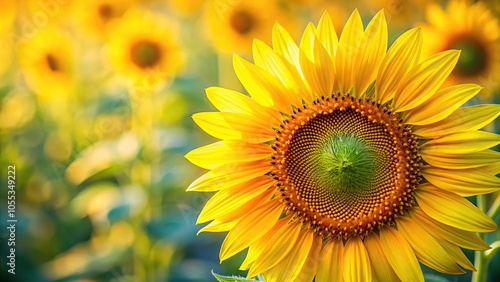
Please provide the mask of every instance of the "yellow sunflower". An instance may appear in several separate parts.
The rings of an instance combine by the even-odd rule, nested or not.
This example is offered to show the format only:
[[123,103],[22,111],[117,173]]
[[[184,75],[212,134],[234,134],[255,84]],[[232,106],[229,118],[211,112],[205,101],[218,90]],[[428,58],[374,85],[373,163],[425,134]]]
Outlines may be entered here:
[[485,88],[484,94],[487,95],[496,90],[500,90],[500,23],[498,17],[495,17],[482,2],[471,3],[464,0],[451,0],[444,10],[437,4],[428,5],[427,10],[427,19],[429,23],[423,27],[424,35],[427,39],[424,42],[424,54],[432,54],[449,49],[458,49],[462,51],[461,56],[454,70],[449,77],[446,84],[451,85],[458,83],[481,83]]
[[37,31],[33,38],[21,44],[18,51],[20,65],[23,70],[25,79],[28,85],[40,98],[48,100],[59,97],[61,98],[69,95],[73,89],[75,68],[74,53],[74,48],[71,38],[58,28],[54,26],[48,26]]
[[161,82],[166,78],[174,75],[180,70],[183,61],[181,55],[180,49],[176,41],[176,36],[172,24],[162,17],[149,12],[149,11],[136,9],[138,10],[129,10],[120,20],[115,22],[109,30],[110,34],[109,51],[110,59],[118,72],[130,78],[137,83],[146,80],[154,84]]
[[76,13],[76,17],[81,21],[82,27],[91,33],[98,35],[100,37],[104,37],[108,28],[110,23],[124,15],[126,11],[133,7],[137,1],[135,0],[92,0],[90,1],[80,1],[75,3],[74,8]]
[[486,250],[489,246],[473,232],[489,232],[496,229],[495,222],[462,196],[484,194],[500,190],[500,181],[491,169],[482,169],[491,164],[499,166],[500,154],[488,148],[500,143],[500,135],[478,130],[500,115],[500,105],[482,105],[458,108],[482,89],[478,85],[468,84],[440,88],[458,61],[460,50],[444,51],[424,60],[420,59],[422,35],[419,27],[402,34],[387,52],[387,24],[383,12],[379,12],[365,28],[356,9],[348,20],[338,41],[330,16],[325,12],[317,27],[309,23],[298,46],[279,24],[274,25],[272,48],[257,39],[253,45],[253,63],[234,55],[234,70],[251,97],[232,90],[216,87],[207,88],[207,97],[220,112],[197,113],[192,118],[206,133],[223,140],[188,152],[186,156],[191,162],[210,171],[193,182],[187,190],[199,192],[218,192],[206,203],[196,223],[212,222],[199,231],[214,232],[229,231],[221,247],[219,259],[224,260],[247,248],[248,252],[240,269],[249,269],[249,278],[263,272],[266,281],[330,281],[424,281],[419,262],[439,271],[454,274],[465,273],[458,265],[469,270],[475,269],[460,249]]
[[289,24],[286,14],[277,4],[276,1],[257,0],[255,1],[214,1],[209,2],[205,15],[209,35],[216,49],[225,52],[249,52],[252,40],[256,38],[266,41],[271,40],[271,30],[273,25],[276,21],[285,22],[285,26]]

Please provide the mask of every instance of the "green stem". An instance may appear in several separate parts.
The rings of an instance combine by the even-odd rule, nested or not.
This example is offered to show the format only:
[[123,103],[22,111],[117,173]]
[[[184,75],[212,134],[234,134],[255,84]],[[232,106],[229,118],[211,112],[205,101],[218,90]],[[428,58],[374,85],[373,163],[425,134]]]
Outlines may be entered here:
[[498,251],[500,251],[500,241],[496,241],[492,243],[489,250],[485,251],[485,256],[488,260],[489,259]]
[[[486,281],[486,276],[488,264],[488,261],[484,251],[477,251],[476,250],[475,255],[474,265],[477,271],[478,272],[474,272],[472,278],[472,282],[482,282]],[[477,198],[477,204],[478,208],[482,211],[486,211],[485,195],[478,195]],[[478,236],[484,241],[485,237],[484,233],[478,233]]]
[[495,219],[500,212],[500,194],[495,200],[493,204],[491,206],[487,213],[487,214],[490,218]]

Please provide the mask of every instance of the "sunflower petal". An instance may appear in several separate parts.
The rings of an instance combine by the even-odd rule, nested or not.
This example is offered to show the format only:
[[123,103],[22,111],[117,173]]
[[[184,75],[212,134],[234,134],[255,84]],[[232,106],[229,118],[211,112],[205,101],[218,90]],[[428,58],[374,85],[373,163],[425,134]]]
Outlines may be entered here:
[[435,220],[428,215],[419,207],[414,207],[410,210],[410,214],[412,218],[413,218],[429,231],[435,238],[441,238],[448,241],[453,244],[467,249],[476,250],[486,250],[490,248],[482,239],[473,232],[468,231],[460,229],[447,225]]
[[415,192],[415,197],[419,205],[426,214],[438,221],[456,228],[476,232],[490,232],[496,230],[497,227],[494,221],[466,199],[454,193],[439,189],[427,183],[426,184],[420,185]]
[[[262,236],[276,224],[283,211],[283,205],[277,200],[271,200],[249,212],[247,216],[241,220],[237,222],[233,229],[231,229],[223,242],[220,251],[220,260],[223,261],[239,252],[247,247]],[[255,228],[255,226],[260,226],[259,228]]]
[[243,206],[247,203],[256,198],[260,198],[264,200],[271,198],[273,190],[268,188],[274,184],[274,180],[267,176],[262,176],[247,182],[245,182],[230,188],[224,189],[218,192],[207,201],[200,214],[196,223],[198,224],[219,218],[224,215],[231,213],[240,208],[243,210]]
[[334,82],[334,69],[332,60],[328,53],[320,42],[315,33],[315,29],[312,23],[310,23],[305,30],[300,43],[300,51],[299,56],[301,68],[305,77],[312,89],[313,93],[320,97],[324,95],[328,95],[332,93]]
[[405,237],[410,245],[413,249],[419,261],[424,264],[442,273],[459,274],[465,273],[456,265],[454,261],[434,238],[428,232],[412,219],[404,216],[398,218],[398,224],[397,222],[398,229]]
[[356,97],[362,97],[362,96],[368,88],[371,83],[375,80],[378,70],[386,52],[387,48],[388,35],[386,18],[383,11],[379,11],[374,17],[368,25],[362,39],[361,47],[365,50],[361,50],[357,55],[356,62],[356,68],[355,72],[357,77],[354,83],[353,95]]
[[394,97],[397,88],[404,75],[419,61],[422,45],[422,36],[420,28],[414,28],[404,33],[394,42],[382,61],[377,76],[375,88],[375,97],[376,101],[382,104],[385,103]]
[[224,112],[203,112],[194,114],[192,117],[196,124],[209,134],[217,138],[225,140],[244,140],[253,143],[259,143],[266,142],[275,138],[275,133],[272,128],[272,123],[268,121],[259,120],[245,114]]
[[247,276],[252,277],[264,272],[273,267],[285,257],[291,250],[295,246],[301,227],[299,224],[293,223],[282,225],[280,229],[276,230],[275,233],[266,238],[262,238],[261,240],[266,240],[266,250],[262,252],[251,266]]
[[426,152],[421,154],[424,161],[431,165],[435,167],[453,169],[464,169],[471,168],[480,167],[495,163],[500,162],[500,152],[495,151],[491,150],[487,150],[468,154],[457,155],[447,154],[432,154],[432,152]]
[[[402,234],[392,227],[382,227],[380,230],[380,239],[383,251],[389,263],[395,272],[402,281],[417,281],[424,282],[424,278],[417,259],[414,252]],[[404,264],[400,262],[405,262]]]
[[434,55],[418,64],[413,67],[402,79],[396,91],[393,103],[393,107],[396,112],[403,112],[414,108],[430,98],[441,86],[456,65],[461,51],[455,50],[449,50]]
[[271,124],[278,126],[282,121],[282,117],[278,110],[263,106],[255,101],[255,100],[239,92],[233,90],[217,87],[210,87],[206,89],[207,98],[220,112],[234,112],[241,113],[256,117],[257,119],[264,120],[270,120],[274,122]]
[[216,168],[206,173],[191,183],[186,191],[206,192],[210,192],[229,188],[244,182],[251,181],[256,178],[265,174],[271,170],[271,167],[268,161],[264,160],[255,161],[246,163],[230,163]]
[[255,144],[237,141],[220,141],[194,149],[184,156],[190,161],[190,162],[200,167],[208,169],[213,169],[223,164],[233,162],[246,162],[265,159],[269,157],[273,152],[270,146],[266,144]]
[[286,88],[278,78],[266,70],[247,61],[235,54],[233,57],[233,64],[236,75],[249,94],[259,103],[264,106],[275,108],[282,112],[290,112],[292,109],[291,104],[286,95]]
[[299,274],[294,281],[296,282],[309,281],[313,281],[317,271],[318,263],[318,259],[322,246],[322,238],[319,236],[314,236],[312,246],[310,250],[306,260]]
[[319,21],[316,33],[321,43],[329,54],[331,58],[334,58],[338,44],[338,39],[333,23],[329,14],[325,11]]
[[253,42],[253,57],[256,65],[268,71],[280,80],[283,86],[286,91],[284,97],[289,104],[292,104],[298,107],[302,105],[302,96],[300,92],[301,87],[298,83],[302,81],[295,76],[294,76],[280,55],[276,53],[273,49],[260,40],[256,39]]
[[467,131],[475,131],[482,128],[500,116],[500,104],[484,104],[482,105],[478,105],[467,107],[457,109],[448,117],[438,122],[432,124],[420,126],[416,125],[411,128],[414,134],[427,138],[437,138],[451,133]]
[[372,269],[374,281],[395,281],[399,280],[398,277],[392,268],[387,260],[383,251],[379,236],[372,232],[369,236],[365,237],[364,242],[366,249],[368,253]]
[[296,243],[288,255],[279,262],[276,266],[264,273],[265,281],[270,282],[293,281],[299,274],[305,262],[312,247],[314,234],[308,229],[303,229],[300,233]]
[[422,154],[437,154],[441,155],[446,154],[469,154],[485,150],[500,144],[500,135],[493,133],[482,131],[473,131],[469,132],[459,132],[450,134],[430,141],[423,144],[420,149]]
[[443,248],[452,258],[458,264],[466,269],[473,271],[477,271],[474,266],[469,260],[462,250],[456,245],[445,240],[440,238],[435,238],[438,242]]
[[354,72],[357,67],[353,59],[360,54],[362,48],[363,24],[360,16],[358,10],[354,10],[354,11],[349,18],[342,32],[336,54],[335,58],[336,74],[338,86],[341,93],[348,93],[354,84],[356,76]]
[[217,220],[215,220],[213,221],[204,227],[200,229],[197,233],[197,235],[198,235],[203,232],[223,232],[231,230],[236,224],[236,221],[228,222],[221,222]]
[[417,107],[409,111],[405,122],[408,124],[421,125],[434,123],[447,117],[467,101],[476,95],[483,88],[474,84],[465,84],[463,85],[457,85],[448,87],[440,90],[434,95]]
[[316,281],[342,281],[343,277],[344,253],[344,246],[342,240],[332,240],[326,244],[321,251],[318,266],[316,277]]
[[458,170],[451,170],[426,166],[421,171],[423,176],[432,184],[439,188],[464,196],[473,196],[481,194],[485,194],[500,191],[500,178],[490,174],[486,173],[479,168],[474,168]]
[[273,48],[277,53],[281,55],[292,65],[296,66],[300,66],[299,57],[299,48],[293,39],[290,35],[280,24],[276,23],[273,27],[272,36],[272,42]]
[[365,247],[362,240],[358,236],[354,236],[347,240],[345,247],[343,273],[344,281],[348,282],[353,281],[372,281],[372,272],[369,258]]

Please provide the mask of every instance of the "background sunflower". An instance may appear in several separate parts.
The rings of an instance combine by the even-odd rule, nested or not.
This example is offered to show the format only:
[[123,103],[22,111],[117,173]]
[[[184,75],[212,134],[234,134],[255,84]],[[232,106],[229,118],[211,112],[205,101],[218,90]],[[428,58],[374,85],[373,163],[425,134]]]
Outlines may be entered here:
[[[463,14],[462,3],[443,1],[328,1],[167,0],[15,1],[7,0],[0,5],[0,163],[2,172],[0,178],[0,255],[3,264],[11,253],[8,239],[15,234],[15,274],[6,271],[12,267],[5,263],[0,272],[0,281],[216,281],[211,272],[242,277],[264,271],[268,280],[284,268],[292,269],[299,281],[310,281],[311,277],[338,280],[343,273],[325,271],[338,267],[357,269],[361,264],[370,265],[373,277],[395,278],[402,271],[389,260],[373,258],[386,256],[386,245],[403,236],[420,265],[413,263],[413,269],[421,268],[427,281],[471,281],[473,267],[489,265],[483,281],[500,281],[500,256],[496,249],[474,252],[487,248],[473,231],[488,231],[491,226],[472,204],[500,223],[498,195],[473,196],[463,183],[480,186],[484,193],[498,188],[499,152],[493,132],[499,132],[498,90],[492,89],[488,97],[482,94],[490,88],[486,82],[471,82],[487,87],[480,91],[482,106],[475,97],[459,108],[463,100],[478,89],[473,87],[459,95],[448,95],[446,86],[414,108],[405,110],[405,123],[411,122],[412,134],[438,141],[422,147],[421,161],[429,165],[420,171],[430,184],[414,193],[413,200],[421,207],[410,211],[395,233],[391,228],[360,240],[353,239],[341,244],[330,241],[324,249],[319,248],[321,239],[281,220],[269,230],[252,228],[246,233],[267,239],[219,263],[219,254],[223,241],[245,243],[234,239],[247,230],[241,225],[238,232],[218,232],[236,228],[234,222],[226,223],[216,220],[206,225],[196,225],[196,221],[251,216],[247,211],[267,201],[269,179],[259,177],[251,184],[237,180],[263,174],[270,163],[262,158],[282,156],[267,145],[251,143],[278,134],[265,130],[245,136],[247,142],[220,141],[200,130],[191,117],[195,113],[221,111],[228,120],[239,116],[228,113],[235,102],[246,115],[259,115],[260,124],[282,121],[282,112],[303,116],[329,103],[322,101],[314,107],[313,94],[306,98],[313,106],[300,113],[287,102],[303,93],[329,88],[368,92],[384,101],[393,95],[378,97],[379,89],[367,82],[374,78],[370,69],[380,68],[382,61],[369,68],[360,56],[354,64],[349,61],[336,61],[330,76],[319,77],[317,53],[357,55],[357,47],[387,51],[404,32],[420,25],[425,33],[437,23],[448,31],[436,43],[465,28],[460,21],[450,26],[450,18]],[[324,37],[325,26],[336,31],[337,41],[352,42],[342,31],[350,15],[357,7],[361,21],[353,21],[357,30],[364,29],[379,10],[384,9],[387,19],[387,45],[385,49],[363,44],[340,47],[334,36]],[[270,99],[268,87],[247,89],[238,79],[253,63],[261,70],[284,70],[274,82],[293,83],[293,87],[277,89],[293,95],[284,95],[277,100]],[[487,22],[498,18],[498,1],[474,1],[468,10],[484,28],[476,33],[482,36]],[[334,159],[323,156],[312,159],[325,165],[325,171],[349,169],[350,165],[343,158],[352,154],[347,150]],[[485,149],[476,152],[449,150],[456,140],[467,140]],[[198,181],[192,184],[206,193],[185,193],[186,187],[208,171],[221,176],[210,182]],[[499,232],[478,234],[487,245],[498,246]],[[328,141],[334,145],[347,140],[366,151],[366,144],[340,136]],[[324,49],[314,51],[314,40],[301,39],[304,34],[317,34]],[[332,81],[328,79],[350,72],[363,74],[364,79],[351,81],[348,75]],[[332,28],[325,20],[314,29],[308,22],[318,23],[325,10],[331,15]],[[224,259],[242,246],[224,242]],[[15,188],[9,189],[8,166],[15,166]],[[432,260],[428,247],[441,255],[443,248],[450,259]],[[8,192],[16,192],[15,212],[9,213]],[[359,164],[381,157],[376,153],[353,161]],[[274,242],[277,252],[261,252],[267,242]],[[17,220],[14,234],[8,230],[10,213]],[[311,65],[307,72],[297,73],[291,65]],[[438,271],[458,272],[455,266],[464,271],[464,275],[448,275]],[[443,17],[436,21],[425,11],[436,11]],[[300,260],[281,260],[293,251]],[[190,156],[201,168],[190,163],[184,156],[196,148]],[[278,112],[259,105],[273,102]],[[235,119],[255,129],[250,119]],[[457,214],[476,221],[455,221]],[[234,185],[239,188],[214,191],[225,185]],[[252,82],[273,79],[268,73]],[[234,164],[245,161],[249,165],[219,165],[228,161]],[[427,240],[433,244],[419,247],[418,240]],[[471,135],[455,131],[458,127],[475,133]],[[233,68],[233,54],[237,54],[237,72]],[[405,63],[425,62],[426,56]],[[259,93],[257,104],[248,94]],[[456,190],[451,194],[443,191],[445,186]],[[301,79],[313,80],[318,83],[300,83]],[[279,56],[273,56],[274,48],[282,50]],[[330,258],[316,264],[316,257]],[[277,213],[262,211],[271,218]],[[291,248],[292,241],[303,248]],[[263,222],[253,215],[257,226]],[[444,209],[454,202],[455,209]],[[214,85],[234,90],[219,90]],[[282,34],[279,41],[273,34]]]

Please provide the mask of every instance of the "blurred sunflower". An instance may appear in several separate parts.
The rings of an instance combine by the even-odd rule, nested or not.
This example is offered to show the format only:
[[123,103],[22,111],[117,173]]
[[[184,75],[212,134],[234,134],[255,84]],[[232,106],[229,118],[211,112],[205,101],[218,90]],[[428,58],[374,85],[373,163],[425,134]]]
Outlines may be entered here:
[[389,24],[395,27],[406,28],[413,25],[416,22],[423,20],[425,8],[425,4],[431,2],[436,2],[436,0],[361,0],[361,5],[358,6],[366,7],[372,11],[377,11],[381,9],[384,9],[388,19]]
[[430,55],[448,49],[458,49],[462,51],[460,58],[454,70],[445,84],[449,85],[460,83],[481,83],[485,88],[484,95],[488,95],[493,91],[500,89],[500,24],[498,18],[492,15],[484,3],[480,2],[473,3],[463,0],[451,0],[444,11],[438,4],[427,5],[427,19],[430,23],[422,28],[427,39],[424,43],[424,53]]
[[13,22],[16,16],[17,9],[17,5],[16,0],[4,0],[6,1],[2,1],[2,9],[0,9],[0,31],[4,31],[10,29]]
[[267,41],[271,39],[271,28],[276,21],[280,21],[286,26],[291,23],[287,18],[286,13],[279,7],[275,1],[255,0],[257,1],[211,1],[205,15],[209,34],[216,49],[220,51],[231,52],[249,52],[252,40],[258,38]]
[[208,1],[204,0],[168,0],[168,3],[173,6],[176,10],[182,12],[180,13],[191,14],[196,12]]
[[308,25],[298,46],[278,23],[273,28],[273,49],[258,39],[253,44],[254,64],[234,55],[234,70],[251,97],[232,90],[216,87],[207,88],[207,97],[220,112],[197,113],[192,118],[206,133],[223,140],[188,152],[186,156],[191,162],[210,171],[193,182],[187,191],[207,192],[218,191],[206,204],[196,223],[212,222],[199,231],[212,232],[230,231],[221,246],[220,259],[224,260],[249,247],[242,269],[249,269],[249,278],[263,272],[266,281],[330,281],[424,281],[419,262],[441,272],[456,274],[464,273],[457,264],[468,270],[475,270],[460,248],[484,250],[489,246],[473,232],[489,232],[496,229],[495,222],[463,197],[499,191],[500,179],[483,167],[500,160],[500,154],[488,149],[500,143],[500,135],[478,130],[500,115],[500,105],[481,105],[458,109],[482,89],[473,83],[440,88],[458,60],[460,52],[456,50],[445,51],[420,61],[422,35],[419,27],[402,34],[387,52],[387,24],[383,12],[379,12],[364,30],[359,12],[353,11],[338,41],[330,16],[326,12],[317,26]]
[[74,55],[74,48],[70,37],[65,34],[55,26],[49,26],[38,31],[33,38],[20,45],[19,50],[19,64],[23,70],[25,79],[29,87],[37,94],[39,98],[50,100],[57,97],[64,97],[71,93],[74,81],[75,66]]
[[144,10],[130,10],[118,21],[110,28],[110,32],[109,53],[111,61],[118,72],[130,78],[137,83],[146,78],[154,78],[154,84],[161,82],[166,78],[175,75],[181,67],[183,62],[179,46],[177,45],[175,32],[171,23],[161,17]]
[[135,0],[91,0],[89,1],[82,1],[76,2],[74,8],[76,13],[76,17],[81,20],[82,27],[90,32],[99,36],[104,37],[109,26],[110,22],[119,18],[125,14],[125,12],[135,5],[137,1]]

